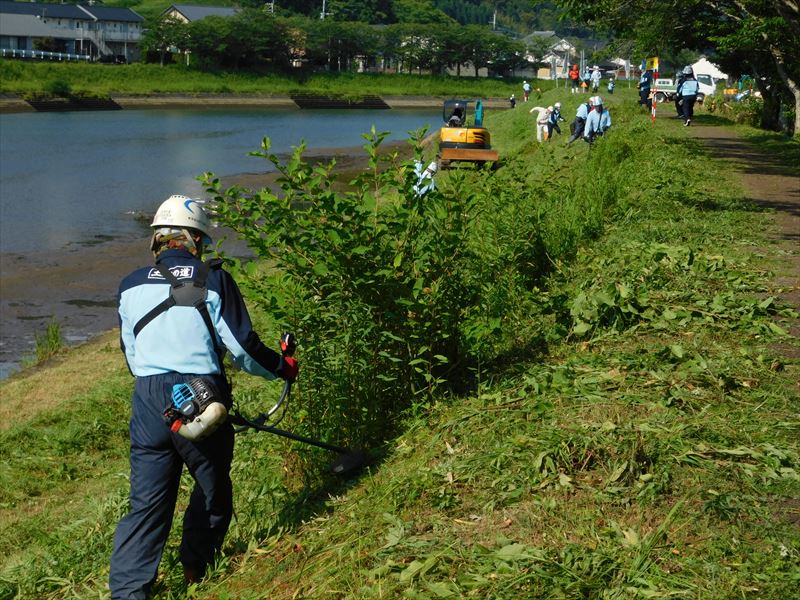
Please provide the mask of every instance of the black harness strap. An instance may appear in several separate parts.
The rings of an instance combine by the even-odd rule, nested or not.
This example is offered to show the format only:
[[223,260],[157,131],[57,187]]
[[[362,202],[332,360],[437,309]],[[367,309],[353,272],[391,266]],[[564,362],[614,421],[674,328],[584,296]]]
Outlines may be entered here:
[[133,329],[134,337],[138,336],[142,329],[160,315],[174,306],[193,306],[198,310],[211,336],[215,349],[219,351],[216,332],[205,302],[207,293],[206,285],[208,274],[211,268],[218,268],[223,262],[218,259],[211,259],[199,265],[194,278],[181,281],[164,265],[158,263],[154,266],[170,285],[170,293],[168,297],[152,309],[137,322]]

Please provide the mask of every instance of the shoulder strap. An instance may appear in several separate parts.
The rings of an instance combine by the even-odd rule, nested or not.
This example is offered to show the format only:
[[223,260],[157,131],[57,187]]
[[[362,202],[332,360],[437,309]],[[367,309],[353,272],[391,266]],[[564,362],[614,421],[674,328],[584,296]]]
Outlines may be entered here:
[[135,325],[133,329],[134,337],[138,337],[138,335],[144,327],[154,320],[158,316],[177,304],[176,300],[172,292],[177,284],[181,285],[176,278],[167,268],[162,265],[157,263],[155,267],[159,272],[170,284],[171,288],[170,293],[166,299],[154,307],[139,320]]
[[194,279],[179,281],[166,266],[157,263],[155,267],[170,285],[170,294],[166,299],[157,305],[141,318],[135,325],[133,329],[134,337],[138,336],[142,329],[160,315],[174,306],[194,306],[200,314],[209,332],[216,351],[219,353],[220,349],[218,345],[216,332],[205,302],[206,296],[206,284],[210,268],[218,268],[223,262],[218,259],[210,259],[199,266],[196,271]]

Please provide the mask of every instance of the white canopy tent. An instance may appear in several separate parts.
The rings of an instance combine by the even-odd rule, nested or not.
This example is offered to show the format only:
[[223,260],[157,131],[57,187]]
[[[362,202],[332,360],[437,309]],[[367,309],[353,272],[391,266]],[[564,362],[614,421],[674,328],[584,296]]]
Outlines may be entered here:
[[701,58],[691,66],[695,74],[707,74],[716,80],[727,80],[728,76],[724,73],[713,63],[707,60],[705,56],[701,56]]

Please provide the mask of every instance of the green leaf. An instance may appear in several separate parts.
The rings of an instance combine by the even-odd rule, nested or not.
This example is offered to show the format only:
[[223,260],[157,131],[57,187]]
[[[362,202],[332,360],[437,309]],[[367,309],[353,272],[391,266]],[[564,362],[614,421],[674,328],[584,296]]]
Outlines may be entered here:
[[578,322],[573,328],[573,332],[577,335],[581,335],[589,331],[592,327],[590,324],[582,321],[578,321]]
[[628,466],[627,460],[625,461],[613,471],[607,482],[610,483],[618,481],[627,468]]
[[775,323],[773,322],[769,322],[768,326],[771,331],[776,334],[781,336],[785,336],[789,333],[784,329]]
[[445,582],[434,582],[430,583],[426,582],[424,587],[438,598],[450,598],[456,596],[456,590],[454,590],[452,584]]
[[513,543],[502,547],[494,553],[498,559],[506,561],[511,561],[529,558],[532,556],[528,552],[528,548],[525,544],[519,543]]
[[424,563],[417,560],[412,561],[406,569],[399,574],[399,581],[402,583],[409,583],[415,579],[419,575],[423,574],[432,568],[437,561],[437,556],[431,556]]
[[774,304],[775,298],[773,297],[768,297],[768,298],[761,302],[758,306],[762,309],[766,309],[770,307],[770,306]]

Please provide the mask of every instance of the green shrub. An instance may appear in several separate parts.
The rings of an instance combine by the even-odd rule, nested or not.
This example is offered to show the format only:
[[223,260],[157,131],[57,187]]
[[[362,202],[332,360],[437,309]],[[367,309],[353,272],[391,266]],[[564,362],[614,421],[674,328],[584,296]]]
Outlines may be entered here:
[[383,440],[394,429],[398,415],[415,404],[427,402],[435,388],[446,382],[452,384],[465,378],[470,360],[459,328],[469,307],[474,304],[480,285],[469,268],[472,258],[467,239],[475,213],[476,195],[456,185],[451,195],[435,190],[421,197],[412,190],[417,180],[413,162],[389,157],[384,169],[377,149],[386,134],[372,131],[368,138],[369,169],[357,178],[351,191],[334,190],[331,165],[315,167],[301,160],[302,145],[285,166],[270,150],[269,139],[264,140],[262,155],[280,171],[282,195],[265,188],[255,193],[238,188],[222,191],[219,182],[209,175],[206,182],[215,196],[219,222],[236,230],[261,257],[270,257],[278,270],[266,278],[251,270],[250,284],[276,320],[296,331],[303,347],[303,408],[298,419],[309,434],[360,444]]
[[70,96],[72,91],[71,86],[68,82],[60,79],[56,79],[47,82],[44,87],[44,91],[49,94],[54,96],[65,97]]
[[[420,198],[415,192],[423,132],[416,132],[414,159],[405,161],[378,154],[385,133],[366,134],[368,165],[345,192],[333,182],[332,165],[314,166],[302,160],[302,145],[285,164],[271,152],[268,138],[256,154],[277,168],[279,190],[224,189],[212,173],[204,176],[220,224],[231,228],[274,268],[266,274],[252,262],[238,274],[244,287],[282,327],[296,331],[301,344],[303,371],[297,394],[301,406],[293,426],[310,436],[346,444],[368,446],[384,440],[395,431],[400,416],[414,407],[427,405],[435,391],[461,392],[470,388],[481,370],[508,362],[504,357],[541,344],[554,335],[565,335],[570,321],[568,300],[543,293],[551,270],[575,256],[581,244],[600,235],[607,220],[636,185],[627,174],[639,167],[633,147],[649,134],[646,126],[632,128],[631,136],[609,136],[591,148],[581,145],[582,158],[568,163],[531,145],[522,146],[518,156],[505,159],[501,169],[453,169],[437,176],[437,188]],[[528,152],[542,152],[536,169],[530,169]],[[555,314],[564,325],[552,326]]]

